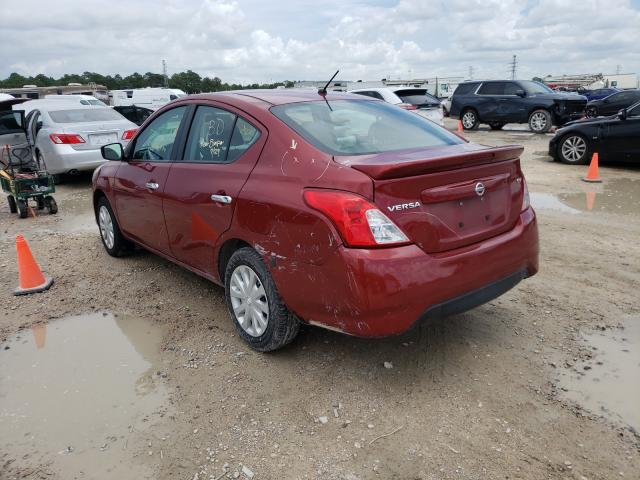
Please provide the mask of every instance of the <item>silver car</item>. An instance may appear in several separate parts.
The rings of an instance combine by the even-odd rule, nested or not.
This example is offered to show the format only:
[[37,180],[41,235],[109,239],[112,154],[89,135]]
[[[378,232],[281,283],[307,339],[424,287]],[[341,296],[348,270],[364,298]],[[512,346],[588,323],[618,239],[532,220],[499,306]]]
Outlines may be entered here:
[[379,99],[398,106],[404,109],[409,110],[442,126],[444,125],[443,116],[443,109],[439,99],[428,93],[426,89],[422,88],[406,87],[377,87],[371,88],[350,90],[349,93],[361,95]]
[[67,102],[60,100],[45,100],[30,101],[14,106],[14,110],[24,110],[26,115],[28,141],[33,147],[34,154],[42,166],[51,174],[75,173],[94,169],[106,161],[101,156],[100,147],[106,144],[119,142],[125,146],[134,135],[138,127],[113,109],[105,106],[81,105],[75,102]]

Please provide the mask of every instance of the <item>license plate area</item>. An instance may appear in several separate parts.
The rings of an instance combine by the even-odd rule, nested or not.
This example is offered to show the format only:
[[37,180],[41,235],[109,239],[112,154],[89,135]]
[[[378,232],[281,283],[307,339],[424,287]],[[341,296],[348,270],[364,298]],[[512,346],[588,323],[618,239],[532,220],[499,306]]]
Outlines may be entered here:
[[89,143],[92,145],[104,145],[117,142],[117,133],[105,133],[103,134],[89,134]]

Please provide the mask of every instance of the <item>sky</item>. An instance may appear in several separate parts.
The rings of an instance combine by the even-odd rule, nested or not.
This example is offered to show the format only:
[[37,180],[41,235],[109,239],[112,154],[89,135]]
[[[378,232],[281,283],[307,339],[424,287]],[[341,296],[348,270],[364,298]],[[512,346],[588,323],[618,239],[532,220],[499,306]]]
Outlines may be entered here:
[[219,76],[223,81],[244,83],[327,79],[339,68],[338,80],[369,80],[455,76],[469,78],[470,67],[474,78],[509,78],[512,55],[517,55],[517,77],[523,79],[546,75],[629,72],[640,74],[640,0],[583,0],[579,2],[562,0],[488,0],[404,1],[298,0],[290,2],[269,2],[262,0],[99,0],[13,1],[0,0],[0,79],[14,72],[26,75],[44,74],[54,76],[91,71],[103,74],[161,72],[163,58],[167,63],[169,74],[190,69],[204,76]]

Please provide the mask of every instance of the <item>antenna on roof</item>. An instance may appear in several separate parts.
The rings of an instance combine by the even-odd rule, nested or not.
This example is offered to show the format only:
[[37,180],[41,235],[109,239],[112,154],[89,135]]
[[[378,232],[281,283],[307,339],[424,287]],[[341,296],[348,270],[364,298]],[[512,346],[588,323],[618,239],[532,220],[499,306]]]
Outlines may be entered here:
[[325,85],[325,86],[318,90],[318,94],[323,96],[327,94],[327,88],[340,71],[338,69],[333,76],[331,78]]

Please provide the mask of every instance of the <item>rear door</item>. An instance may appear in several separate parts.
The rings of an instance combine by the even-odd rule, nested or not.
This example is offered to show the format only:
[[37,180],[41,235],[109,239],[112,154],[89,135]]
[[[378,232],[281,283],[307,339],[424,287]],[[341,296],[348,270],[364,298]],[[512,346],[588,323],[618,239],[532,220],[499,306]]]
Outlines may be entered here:
[[505,82],[485,82],[479,89],[477,93],[477,107],[480,118],[483,122],[487,122],[500,121],[504,115],[504,106],[501,106],[501,102],[504,100]]
[[267,130],[257,122],[234,108],[214,102],[197,106],[186,138],[181,161],[175,163],[169,175],[164,195],[164,213],[168,230],[171,251],[175,258],[204,273],[212,273],[216,263],[214,252],[219,236],[229,228],[240,192],[258,159],[267,137]]
[[176,140],[181,125],[185,119],[188,107],[183,105],[164,112],[142,130],[127,151],[130,159],[120,165],[115,175],[113,188],[115,200],[115,206],[120,226],[123,231],[139,243],[165,254],[170,254],[162,204],[165,196],[167,178],[172,164],[177,155]]

